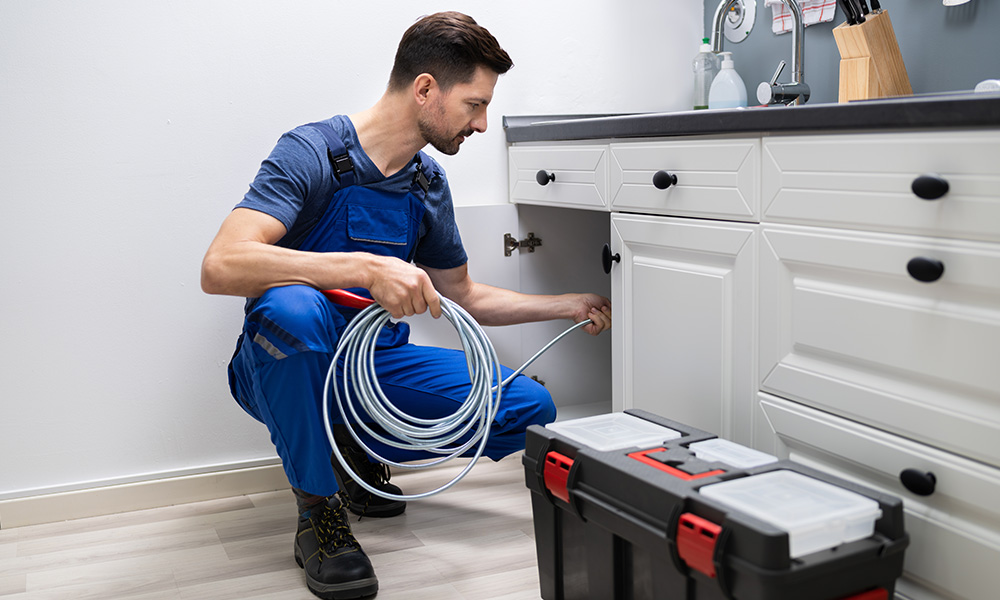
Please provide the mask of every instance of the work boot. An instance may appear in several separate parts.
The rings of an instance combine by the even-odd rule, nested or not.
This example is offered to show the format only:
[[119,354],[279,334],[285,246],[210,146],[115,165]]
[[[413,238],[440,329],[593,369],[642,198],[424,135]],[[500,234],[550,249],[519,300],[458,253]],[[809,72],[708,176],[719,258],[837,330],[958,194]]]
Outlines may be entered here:
[[305,570],[307,586],[312,593],[325,600],[355,599],[376,594],[378,590],[378,583],[372,564],[353,535],[342,503],[335,495],[299,515],[297,532],[294,545],[294,556],[297,564]]
[[[335,455],[331,459],[341,496],[345,500],[348,510],[359,516],[380,517],[391,517],[405,512],[406,505],[404,501],[387,499],[371,493],[355,481],[343,468]],[[390,473],[386,465],[372,460],[357,444],[344,425],[334,425],[334,439],[338,448],[352,470],[367,483],[378,490],[397,495],[403,493],[399,487],[389,483]]]

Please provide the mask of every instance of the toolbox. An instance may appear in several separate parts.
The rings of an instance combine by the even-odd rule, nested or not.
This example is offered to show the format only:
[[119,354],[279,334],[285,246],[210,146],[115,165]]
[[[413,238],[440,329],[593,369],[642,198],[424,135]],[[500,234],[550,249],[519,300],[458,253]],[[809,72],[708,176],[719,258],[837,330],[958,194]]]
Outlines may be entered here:
[[906,545],[902,500],[786,460],[782,460],[645,411],[629,410],[528,428],[523,464],[531,497],[542,599],[547,600],[889,600],[902,570]]

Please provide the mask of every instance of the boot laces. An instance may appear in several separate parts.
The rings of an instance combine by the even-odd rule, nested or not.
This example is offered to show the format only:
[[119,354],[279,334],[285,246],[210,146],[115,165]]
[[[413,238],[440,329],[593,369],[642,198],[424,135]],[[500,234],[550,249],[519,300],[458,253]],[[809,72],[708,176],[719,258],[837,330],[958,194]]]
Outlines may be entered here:
[[326,554],[331,555],[341,548],[355,548],[359,545],[350,528],[343,502],[337,507],[327,507],[321,511],[314,523],[314,527],[318,541]]

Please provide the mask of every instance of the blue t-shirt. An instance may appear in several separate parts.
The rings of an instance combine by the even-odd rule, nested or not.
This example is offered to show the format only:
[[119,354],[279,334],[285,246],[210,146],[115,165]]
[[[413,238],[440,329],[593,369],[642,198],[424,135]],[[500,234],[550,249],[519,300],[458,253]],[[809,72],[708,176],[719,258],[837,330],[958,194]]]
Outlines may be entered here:
[[[336,184],[327,153],[327,144],[322,134],[311,126],[300,126],[282,136],[269,156],[262,164],[246,195],[236,207],[257,210],[278,219],[290,233],[296,231],[296,221],[304,205],[326,200],[334,193]],[[455,220],[451,193],[443,170],[438,163],[425,154],[421,153],[425,173],[430,179],[430,185],[423,199],[425,211],[420,227],[414,261],[434,269],[454,268],[466,264],[467,258]],[[341,138],[354,165],[355,183],[372,189],[403,193],[411,189],[417,163],[413,158],[400,172],[384,177],[362,148],[353,125],[347,116],[339,115],[327,121]]]

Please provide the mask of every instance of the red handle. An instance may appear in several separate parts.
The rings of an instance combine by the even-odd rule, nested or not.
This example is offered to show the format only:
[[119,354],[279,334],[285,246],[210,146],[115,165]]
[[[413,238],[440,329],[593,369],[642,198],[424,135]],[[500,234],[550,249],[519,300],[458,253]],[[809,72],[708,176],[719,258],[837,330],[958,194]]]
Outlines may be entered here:
[[342,289],[334,289],[330,290],[320,290],[331,302],[350,308],[363,309],[376,302],[372,299],[367,298]]

